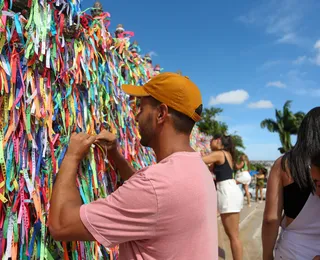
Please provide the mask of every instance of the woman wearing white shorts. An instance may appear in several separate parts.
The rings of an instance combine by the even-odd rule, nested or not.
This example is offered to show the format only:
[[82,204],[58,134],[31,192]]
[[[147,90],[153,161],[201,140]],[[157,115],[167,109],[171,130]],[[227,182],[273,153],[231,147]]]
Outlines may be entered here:
[[211,142],[212,153],[203,157],[203,161],[208,165],[212,165],[213,170],[216,177],[217,189],[218,208],[225,231],[229,238],[233,256],[233,259],[238,260],[242,259],[243,250],[242,248],[242,244],[239,237],[239,217],[243,204],[243,194],[233,178],[233,163],[234,147],[231,136],[219,135],[215,135]]
[[242,184],[247,198],[247,202],[249,207],[251,206],[251,200],[249,190],[249,185],[251,181],[251,176],[249,172],[249,161],[247,156],[246,155],[242,155],[241,158],[241,162],[238,164],[236,164],[236,169],[237,167],[238,171],[236,175],[236,180],[238,184]]

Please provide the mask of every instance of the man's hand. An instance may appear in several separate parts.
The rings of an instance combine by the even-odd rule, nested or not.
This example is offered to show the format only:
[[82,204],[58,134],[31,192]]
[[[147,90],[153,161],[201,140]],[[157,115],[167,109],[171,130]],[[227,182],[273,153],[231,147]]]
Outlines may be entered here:
[[316,256],[312,259],[315,260],[320,260],[320,255]]
[[80,162],[89,151],[91,146],[95,141],[97,137],[84,133],[73,133],[71,136],[70,141],[66,155],[67,156],[75,159]]
[[117,150],[117,146],[118,146],[117,142],[117,138],[116,135],[104,129],[96,136],[95,144],[96,143],[100,145],[108,151],[112,152]]
[[137,171],[132,166],[123,156],[118,150],[118,144],[116,135],[104,129],[96,137],[95,143],[101,146],[106,150],[107,150],[109,156],[111,157],[123,180],[127,180]]

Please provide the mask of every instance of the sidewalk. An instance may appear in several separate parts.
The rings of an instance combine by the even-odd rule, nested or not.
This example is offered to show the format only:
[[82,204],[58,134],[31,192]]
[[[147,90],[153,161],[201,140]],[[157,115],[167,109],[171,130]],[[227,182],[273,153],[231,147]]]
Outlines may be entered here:
[[[243,259],[249,260],[253,260],[262,259],[261,229],[262,225],[263,213],[265,203],[258,203],[252,202],[252,206],[249,208],[246,204],[240,214],[240,238],[243,244],[244,252]],[[219,259],[232,260],[232,255],[229,243],[229,239],[225,233],[221,222],[221,218],[218,216],[219,254]]]

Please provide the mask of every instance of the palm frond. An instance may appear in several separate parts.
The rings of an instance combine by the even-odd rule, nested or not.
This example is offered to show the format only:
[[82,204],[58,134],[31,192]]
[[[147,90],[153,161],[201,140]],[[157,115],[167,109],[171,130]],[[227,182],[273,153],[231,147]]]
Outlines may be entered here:
[[276,122],[272,119],[267,119],[263,120],[260,124],[261,128],[266,128],[271,132],[279,132],[279,127],[277,123],[278,122]]

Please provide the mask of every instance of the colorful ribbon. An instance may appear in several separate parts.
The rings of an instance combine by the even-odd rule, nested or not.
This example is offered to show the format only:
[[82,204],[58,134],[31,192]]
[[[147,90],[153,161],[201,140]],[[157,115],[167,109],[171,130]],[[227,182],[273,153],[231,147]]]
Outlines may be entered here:
[[[138,63],[130,49],[130,34],[120,39],[113,38],[108,30],[110,14],[106,13],[94,18],[81,12],[78,1],[41,1],[31,1],[29,16],[25,17],[6,8],[11,4],[6,1],[2,3],[0,42],[0,157],[0,257],[16,259],[92,259],[96,258],[117,259],[118,248],[106,249],[96,243],[83,242],[61,243],[52,240],[46,227],[54,178],[64,157],[71,133],[75,131],[84,131],[91,134],[97,134],[103,126],[118,130],[121,152],[137,169],[156,162],[153,153],[139,144],[138,133],[134,117],[135,112],[128,97],[122,92],[119,86],[124,83],[141,85],[149,79],[145,64],[142,60]],[[106,197],[120,185],[120,178],[111,162],[106,164],[101,149],[93,149],[81,166],[77,181],[83,202],[88,203],[98,198]]]

